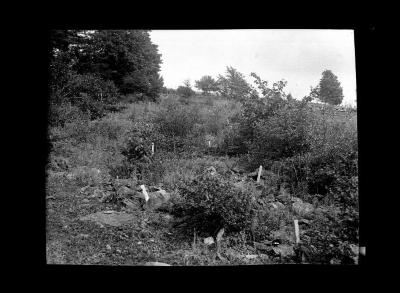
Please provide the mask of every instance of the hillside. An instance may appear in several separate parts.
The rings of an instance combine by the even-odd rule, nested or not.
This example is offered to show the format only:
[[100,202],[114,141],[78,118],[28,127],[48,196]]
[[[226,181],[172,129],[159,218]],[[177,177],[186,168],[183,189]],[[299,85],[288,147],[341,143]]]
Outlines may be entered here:
[[[221,265],[299,263],[353,264],[358,262],[358,202],[357,165],[357,113],[353,111],[340,111],[333,108],[323,113],[319,106],[309,104],[305,106],[286,102],[271,112],[269,106],[252,102],[244,103],[225,98],[196,95],[186,99],[173,94],[164,94],[158,102],[127,100],[106,115],[95,119],[89,119],[81,115],[69,115],[63,124],[49,126],[49,140],[52,145],[47,168],[47,213],[46,236],[47,263],[54,264],[144,265],[154,261],[173,265]],[[143,160],[134,156],[137,145],[142,145],[149,159]],[[65,114],[79,111],[71,105],[64,109]],[[299,224],[298,237],[295,232],[295,222]],[[259,165],[263,166],[258,180]]]

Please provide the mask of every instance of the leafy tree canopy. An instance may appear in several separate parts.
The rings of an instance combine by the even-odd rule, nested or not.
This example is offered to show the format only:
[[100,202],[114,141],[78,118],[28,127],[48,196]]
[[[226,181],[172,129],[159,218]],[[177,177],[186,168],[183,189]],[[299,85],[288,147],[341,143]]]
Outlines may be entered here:
[[246,98],[250,95],[252,91],[251,87],[245,79],[243,74],[236,70],[235,68],[228,66],[226,72],[225,76],[221,75],[218,76],[218,91],[222,96],[236,100],[241,100]]
[[202,78],[196,81],[195,82],[196,88],[197,88],[203,91],[203,93],[207,95],[211,92],[214,92],[218,90],[218,86],[216,81],[210,76],[208,75],[204,75],[206,76],[200,77]]

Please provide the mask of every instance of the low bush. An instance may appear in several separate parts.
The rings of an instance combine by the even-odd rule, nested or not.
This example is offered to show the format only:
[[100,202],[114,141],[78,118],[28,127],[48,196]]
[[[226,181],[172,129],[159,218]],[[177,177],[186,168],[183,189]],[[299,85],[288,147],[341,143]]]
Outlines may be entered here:
[[[83,74],[71,73],[62,88],[53,89],[51,95],[51,101],[54,105],[50,108],[55,113],[61,112],[57,108],[66,103],[69,103],[78,108],[85,114],[89,115],[90,119],[96,119],[104,116],[107,111],[107,106],[114,104],[117,102],[119,95],[118,89],[113,82],[109,80],[105,81],[95,74]],[[54,117],[49,120],[54,122]],[[52,116],[57,115],[57,114],[52,114]]]
[[252,202],[250,196],[235,188],[219,176],[213,176],[205,173],[190,182],[182,184],[179,189],[180,201],[176,203],[174,213],[182,217],[186,217],[185,226],[185,231],[192,232],[194,228],[201,234],[209,236],[215,234],[220,228],[224,227],[231,232],[236,232],[249,229],[252,223],[253,215]]
[[49,109],[49,115],[48,122],[51,127],[63,126],[67,123],[69,123],[80,120],[89,120],[90,116],[87,112],[82,111],[78,106],[75,106],[68,102],[58,105],[51,102]]
[[158,145],[163,149],[169,151],[175,151],[191,145],[195,144],[198,133],[194,133],[195,125],[201,122],[197,107],[190,107],[182,105],[173,100],[164,101],[161,108],[152,121],[157,132],[160,136]]

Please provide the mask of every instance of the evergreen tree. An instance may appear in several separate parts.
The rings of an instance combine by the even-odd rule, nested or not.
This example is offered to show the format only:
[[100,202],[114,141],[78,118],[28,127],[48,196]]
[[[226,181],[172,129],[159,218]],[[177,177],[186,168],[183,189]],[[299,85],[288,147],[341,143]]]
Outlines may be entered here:
[[337,76],[333,74],[331,70],[326,70],[322,73],[322,77],[320,81],[317,90],[316,88],[318,99],[322,102],[327,103],[333,105],[338,105],[342,103],[343,97],[343,91],[339,81],[338,80]]

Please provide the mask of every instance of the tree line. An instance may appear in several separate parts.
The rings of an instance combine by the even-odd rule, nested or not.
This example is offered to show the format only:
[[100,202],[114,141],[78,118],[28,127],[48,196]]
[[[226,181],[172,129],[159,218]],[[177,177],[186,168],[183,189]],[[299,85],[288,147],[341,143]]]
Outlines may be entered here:
[[[255,73],[250,73],[258,90],[247,82],[244,75],[234,68],[228,65],[224,76],[220,74],[216,79],[209,75],[202,76],[199,80],[195,80],[195,87],[201,91],[205,95],[218,95],[230,99],[242,101],[250,97],[279,98],[294,99],[290,93],[287,94],[283,91],[288,82],[283,80],[273,83],[272,87],[268,87],[268,81],[264,81]],[[341,105],[343,98],[343,90],[337,76],[330,70],[324,70],[318,85],[311,88],[309,95],[302,98],[307,101],[313,100],[334,105]],[[177,88],[176,92],[180,95],[187,98],[195,94],[189,80],[185,80],[182,85]]]
[[124,95],[132,94],[141,99],[149,99],[155,101],[163,89],[163,80],[160,74],[161,56],[156,45],[151,42],[148,30],[52,30],[50,34],[49,58],[50,66],[50,103],[54,106],[59,106],[66,103],[76,106],[81,110],[90,114],[92,118],[102,116],[106,110],[106,106],[115,103]]
[[[50,34],[49,59],[50,63],[50,102],[52,113],[62,112],[66,104],[76,108],[91,119],[95,119],[104,115],[110,107],[120,101],[124,96],[131,95],[137,100],[145,100],[157,101],[160,94],[168,92],[160,75],[161,56],[156,45],[152,43],[148,30],[52,30]],[[228,65],[225,74],[218,75],[216,79],[209,75],[205,75],[195,82],[195,87],[202,91],[204,95],[216,94],[225,98],[242,101],[252,97],[282,98],[293,99],[292,95],[283,91],[287,83],[284,79],[269,86],[267,81],[263,81],[257,74],[251,73],[257,88],[249,84],[242,73]],[[319,83],[304,99],[309,101],[316,100],[335,105],[339,105],[343,98],[343,91],[337,77],[329,70],[325,70]],[[186,98],[195,94],[190,83],[187,79],[183,85],[172,91]],[[58,117],[50,120],[59,121]]]

